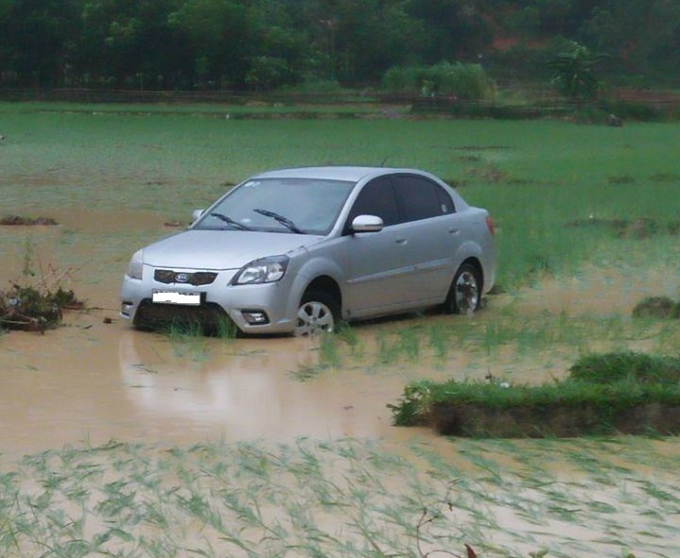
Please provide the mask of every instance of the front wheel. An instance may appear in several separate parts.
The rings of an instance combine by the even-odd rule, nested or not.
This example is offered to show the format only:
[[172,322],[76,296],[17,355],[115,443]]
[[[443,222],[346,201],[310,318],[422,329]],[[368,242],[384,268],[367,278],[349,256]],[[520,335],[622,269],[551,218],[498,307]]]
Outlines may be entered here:
[[469,315],[473,313],[480,307],[482,294],[481,293],[482,286],[478,271],[475,267],[465,262],[457,271],[452,282],[445,304],[445,311],[448,313],[458,314],[465,313]]
[[333,297],[322,291],[309,291],[304,294],[300,303],[297,314],[297,320],[294,334],[296,337],[307,336],[322,333],[334,333],[339,316],[340,311],[337,303]]

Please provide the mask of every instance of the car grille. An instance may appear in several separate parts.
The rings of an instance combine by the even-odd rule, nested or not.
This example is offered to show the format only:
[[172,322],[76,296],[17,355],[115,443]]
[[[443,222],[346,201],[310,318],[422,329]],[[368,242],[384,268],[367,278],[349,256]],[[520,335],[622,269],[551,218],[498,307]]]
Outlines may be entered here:
[[153,329],[162,329],[166,326],[176,325],[180,326],[184,325],[193,326],[200,324],[206,333],[210,334],[231,329],[235,330],[235,326],[222,307],[215,303],[206,303],[199,306],[186,306],[154,303],[149,299],[143,299],[140,304],[135,317],[134,323],[137,327]]
[[177,272],[170,270],[162,270],[155,270],[154,279],[158,282],[166,284],[176,283],[177,284],[187,284],[195,286],[206,285],[211,284],[217,276],[217,273],[213,272],[197,272],[193,273]]

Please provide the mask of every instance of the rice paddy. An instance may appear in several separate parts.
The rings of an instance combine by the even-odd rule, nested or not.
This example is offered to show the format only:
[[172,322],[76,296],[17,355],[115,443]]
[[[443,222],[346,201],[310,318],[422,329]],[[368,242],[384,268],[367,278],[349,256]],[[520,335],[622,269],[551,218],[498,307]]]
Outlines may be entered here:
[[[132,251],[170,231],[163,223],[186,221],[194,208],[204,206],[230,185],[264,168],[330,163],[385,164],[428,169],[457,184],[467,201],[489,208],[498,228],[499,284],[506,293],[489,297],[489,307],[473,319],[414,318],[348,327],[287,368],[286,381],[305,385],[365,376],[374,387],[396,379],[493,377],[503,381],[530,382],[560,376],[581,355],[592,351],[627,349],[677,356],[680,333],[677,320],[632,319],[632,307],[648,295],[680,299],[680,248],[674,226],[680,218],[680,174],[677,170],[678,124],[627,124],[621,128],[582,126],[560,121],[516,122],[433,120],[235,120],[192,112],[174,114],[43,105],[0,103],[0,126],[6,138],[0,149],[0,216],[54,217],[62,227],[1,227],[0,242],[3,281],[20,273],[28,242],[43,265],[69,270],[69,287],[97,308],[115,308],[116,288]],[[627,437],[568,440],[436,440],[420,431],[388,438],[315,436],[291,440],[252,439],[236,442],[206,436],[184,446],[149,440],[78,441],[17,456],[12,447],[19,435],[8,419],[0,447],[0,556],[14,558],[99,556],[136,557],[394,557],[469,556],[466,544],[480,557],[549,557],[674,558],[680,554],[680,493],[674,475],[680,465],[678,438]],[[255,348],[226,339],[203,339],[177,330],[166,338],[167,351],[152,343],[160,364],[143,373],[161,384],[174,370],[187,368],[199,378],[215,357],[234,352],[266,368],[267,339]],[[14,333],[0,335],[0,389],[8,389],[18,373],[6,363],[25,361],[21,374],[46,373],[22,349],[28,343]],[[106,343],[88,326],[59,329],[41,347],[67,346],[53,358],[59,363],[74,344],[85,363],[89,349]],[[649,231],[613,228],[606,223],[643,219],[656,223]],[[147,399],[152,388],[141,384],[127,387]],[[159,405],[170,405],[170,394],[159,390]],[[131,366],[148,366],[134,354]]]

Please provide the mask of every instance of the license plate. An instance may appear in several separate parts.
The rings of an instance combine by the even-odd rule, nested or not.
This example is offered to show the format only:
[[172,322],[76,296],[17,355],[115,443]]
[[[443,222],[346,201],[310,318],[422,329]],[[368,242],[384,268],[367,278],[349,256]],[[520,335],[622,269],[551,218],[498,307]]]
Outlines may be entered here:
[[195,293],[172,291],[154,291],[152,299],[154,303],[185,305],[198,306],[201,304],[201,293]]

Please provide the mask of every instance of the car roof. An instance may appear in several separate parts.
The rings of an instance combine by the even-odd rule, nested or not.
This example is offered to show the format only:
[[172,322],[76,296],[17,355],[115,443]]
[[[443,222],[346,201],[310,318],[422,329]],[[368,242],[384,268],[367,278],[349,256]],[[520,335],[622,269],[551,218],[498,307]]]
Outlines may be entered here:
[[364,179],[387,174],[400,173],[405,172],[423,175],[429,174],[415,169],[384,167],[360,166],[318,166],[316,167],[303,167],[278,169],[264,172],[257,175],[251,178],[319,178],[335,180],[342,180],[356,182]]

